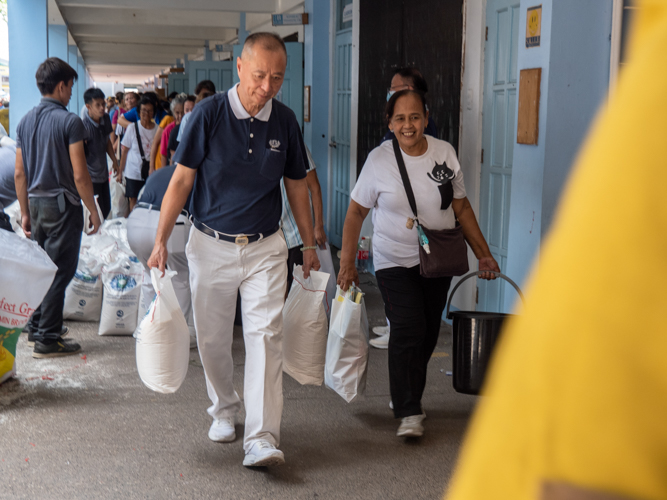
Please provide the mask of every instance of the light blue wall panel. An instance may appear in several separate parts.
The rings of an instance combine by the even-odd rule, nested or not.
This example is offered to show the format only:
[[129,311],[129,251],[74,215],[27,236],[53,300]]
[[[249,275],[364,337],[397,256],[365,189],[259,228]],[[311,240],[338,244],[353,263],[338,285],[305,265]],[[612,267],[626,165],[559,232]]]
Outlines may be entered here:
[[330,3],[317,0],[305,0],[305,12],[309,14],[309,24],[304,26],[304,85],[311,85],[310,108],[310,122],[304,122],[304,139],[306,144],[310,149],[314,160],[317,166],[317,172],[322,191],[325,222],[328,217],[327,209],[329,188],[328,183],[329,166],[328,162],[329,154],[329,115],[330,41],[329,37]]
[[84,105],[84,100],[83,95],[88,87],[87,85],[86,70],[84,61],[82,56],[79,54],[77,58],[77,63],[78,65],[76,69],[78,74],[78,80],[79,82],[77,95],[78,97],[78,105],[76,109],[76,113],[79,114],[80,110]]
[[553,6],[549,88],[547,125],[549,132],[546,138],[541,227],[542,237],[549,230],[564,186],[577,153],[587,134],[588,129],[608,91],[611,44],[612,0],[558,0]]
[[48,33],[47,0],[8,0],[9,64],[11,92],[10,121],[10,136],[15,137],[16,126],[22,117],[33,107],[39,103],[41,96],[35,81],[35,74],[39,66],[48,56]]
[[[84,85],[80,83],[81,77],[79,74],[79,78],[75,82],[72,91],[72,96],[68,108],[70,112],[74,112],[78,114],[80,108],[78,106],[78,91],[79,85]],[[78,50],[76,45],[68,45],[68,64],[78,72]]]
[[67,27],[64,25],[48,25],[48,57],[58,57],[67,63],[68,57],[68,42]]

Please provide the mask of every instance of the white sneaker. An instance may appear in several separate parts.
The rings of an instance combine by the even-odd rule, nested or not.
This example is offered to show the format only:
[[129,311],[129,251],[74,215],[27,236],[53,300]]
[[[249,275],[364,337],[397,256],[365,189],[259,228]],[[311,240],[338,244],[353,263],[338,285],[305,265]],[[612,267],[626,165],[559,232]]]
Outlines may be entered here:
[[209,439],[215,442],[229,442],[234,441],[236,437],[235,430],[235,417],[224,417],[220,419],[214,419],[208,434]]
[[387,334],[370,340],[370,345],[376,348],[381,349],[388,349],[388,347],[390,335],[388,332]]
[[373,333],[379,336],[382,336],[388,334],[390,330],[388,325],[384,325],[386,326],[381,326],[373,327],[373,330],[372,328]]
[[263,440],[255,442],[244,458],[243,465],[247,467],[274,466],[284,465],[285,461],[283,452],[278,449],[267,441]]
[[420,415],[414,415],[402,418],[401,423],[399,427],[396,435],[399,437],[419,437],[423,435],[424,429],[422,422],[426,416],[422,414]]

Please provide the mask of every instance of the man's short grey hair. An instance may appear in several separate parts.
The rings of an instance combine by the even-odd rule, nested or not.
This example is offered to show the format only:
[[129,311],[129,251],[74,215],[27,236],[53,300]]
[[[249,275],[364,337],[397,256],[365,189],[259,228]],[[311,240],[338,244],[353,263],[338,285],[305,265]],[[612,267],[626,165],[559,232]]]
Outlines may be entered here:
[[258,32],[250,35],[246,38],[243,48],[241,58],[242,58],[247,54],[252,54],[254,46],[257,44],[266,51],[282,51],[287,57],[285,44],[281,37],[278,34],[269,32]]
[[175,107],[179,105],[184,105],[187,99],[188,95],[185,93],[180,93],[172,99],[171,104],[170,102],[170,107],[172,114],[175,112]]

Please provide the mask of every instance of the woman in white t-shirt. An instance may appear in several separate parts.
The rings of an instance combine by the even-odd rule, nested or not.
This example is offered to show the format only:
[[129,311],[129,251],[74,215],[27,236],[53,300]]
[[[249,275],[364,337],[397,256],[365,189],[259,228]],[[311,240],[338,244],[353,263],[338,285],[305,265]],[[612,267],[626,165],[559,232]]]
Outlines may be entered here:
[[146,180],[142,174],[142,166],[143,160],[137,139],[137,126],[145,159],[149,160],[150,152],[157,128],[153,120],[155,113],[155,104],[149,97],[142,97],[139,106],[139,122],[129,124],[122,141],[122,150],[120,168],[116,178],[120,184],[124,173],[126,181],[126,196],[129,200],[131,210],[135,207],[138,195]]
[[[352,192],[343,232],[343,244],[338,284],[345,290],[354,282],[359,283],[354,258],[362,224],[372,207],[374,228],[373,249],[376,277],[385,305],[385,311],[390,323],[389,360],[390,389],[395,417],[402,419],[397,436],[419,436],[423,434],[421,398],[425,387],[427,366],[437,342],[451,277],[425,278],[420,275],[417,225],[411,222],[413,216],[395,157],[392,141],[386,141],[370,153]],[[417,204],[419,219],[424,226],[432,230],[453,229],[458,219],[466,239],[479,261],[479,270],[500,271],[480,230],[471,206],[466,196],[462,172],[453,147],[449,143],[423,134],[428,117],[424,94],[411,90],[403,90],[394,94],[387,104],[386,114],[389,125],[398,141]],[[490,273],[481,277],[491,280],[495,276]]]

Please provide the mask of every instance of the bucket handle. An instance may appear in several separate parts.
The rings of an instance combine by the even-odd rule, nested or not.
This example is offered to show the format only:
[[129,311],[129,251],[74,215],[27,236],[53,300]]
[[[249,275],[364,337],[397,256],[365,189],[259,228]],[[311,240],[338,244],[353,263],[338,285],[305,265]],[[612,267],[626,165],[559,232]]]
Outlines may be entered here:
[[449,319],[449,312],[451,304],[454,294],[460,285],[465,281],[470,278],[475,276],[479,276],[486,273],[491,273],[498,277],[502,278],[511,284],[517,292],[523,303],[525,304],[525,300],[523,295],[520,289],[515,282],[505,275],[499,272],[491,271],[474,271],[464,276],[457,284],[456,284],[451,293],[448,300],[447,305],[446,313],[445,317]]

